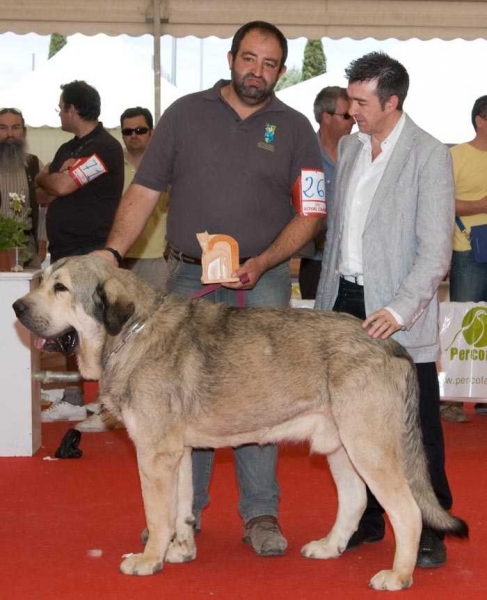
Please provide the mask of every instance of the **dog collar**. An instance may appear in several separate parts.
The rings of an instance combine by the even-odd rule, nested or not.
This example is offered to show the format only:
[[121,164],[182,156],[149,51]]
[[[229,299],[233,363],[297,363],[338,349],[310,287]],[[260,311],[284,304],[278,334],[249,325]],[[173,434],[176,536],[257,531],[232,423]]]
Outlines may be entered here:
[[135,323],[126,334],[121,341],[108,355],[103,361],[103,367],[105,367],[108,361],[114,354],[118,353],[129,340],[132,336],[138,333],[144,329],[146,322],[145,320],[141,323]]

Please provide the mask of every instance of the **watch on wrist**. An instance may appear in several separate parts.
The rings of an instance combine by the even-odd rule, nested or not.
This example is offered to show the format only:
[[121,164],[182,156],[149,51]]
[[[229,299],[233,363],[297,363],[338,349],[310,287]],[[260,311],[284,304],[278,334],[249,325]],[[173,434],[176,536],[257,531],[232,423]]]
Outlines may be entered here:
[[104,247],[104,251],[105,250],[109,252],[114,256],[117,261],[118,265],[120,266],[122,261],[122,257],[120,253],[115,249],[111,247]]

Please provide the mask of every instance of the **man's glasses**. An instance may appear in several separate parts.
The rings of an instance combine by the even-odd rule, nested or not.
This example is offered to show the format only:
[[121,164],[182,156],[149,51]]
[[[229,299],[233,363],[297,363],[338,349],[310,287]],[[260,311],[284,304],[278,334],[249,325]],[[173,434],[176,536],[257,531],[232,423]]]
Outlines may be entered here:
[[338,116],[342,116],[344,120],[348,120],[352,118],[350,114],[348,112],[346,113],[329,113],[329,114]]
[[125,128],[121,131],[123,136],[130,136],[134,133],[137,135],[143,135],[148,133],[149,129],[148,127],[137,127],[135,128]]

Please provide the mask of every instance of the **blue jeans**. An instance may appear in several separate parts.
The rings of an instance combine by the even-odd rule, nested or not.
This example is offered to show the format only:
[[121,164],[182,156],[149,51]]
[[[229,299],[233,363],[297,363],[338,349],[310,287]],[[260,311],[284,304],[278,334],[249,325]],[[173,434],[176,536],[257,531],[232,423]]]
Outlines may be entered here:
[[453,302],[487,302],[487,263],[478,263],[473,260],[471,251],[453,251],[452,262],[450,276],[450,300]]
[[[238,510],[245,523],[257,516],[268,515],[277,516],[279,495],[279,488],[276,476],[277,456],[277,446],[271,445],[261,446],[250,444],[235,448],[234,453],[239,491],[239,501]],[[291,282],[289,264],[284,263],[263,274],[254,289],[245,292],[245,306],[257,306],[288,307],[291,294]],[[167,293],[189,298],[204,287],[201,283],[201,266],[187,264],[170,257],[168,261],[169,274],[167,282]],[[193,453],[194,512],[198,516],[210,501],[208,490],[214,462],[214,449],[195,449]],[[237,306],[237,293],[233,290],[222,287],[205,297],[206,300],[223,303],[230,306]]]

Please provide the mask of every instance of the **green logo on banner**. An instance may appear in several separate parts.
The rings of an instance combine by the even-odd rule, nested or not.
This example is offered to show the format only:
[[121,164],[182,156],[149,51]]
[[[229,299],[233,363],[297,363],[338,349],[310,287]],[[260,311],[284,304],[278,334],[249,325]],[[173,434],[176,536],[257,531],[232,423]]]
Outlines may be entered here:
[[468,344],[476,348],[483,348],[487,346],[487,308],[483,307],[475,307],[467,312],[462,321],[462,333],[465,340]]
[[[450,360],[457,360],[464,361],[468,360],[483,361],[487,361],[487,351],[482,349],[487,347],[487,308],[483,306],[481,307],[475,307],[469,310],[462,319],[461,329],[455,335],[451,343],[446,349],[449,353]],[[460,334],[462,334],[465,341],[471,348],[463,349],[454,346],[454,344]]]

